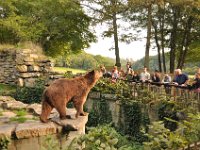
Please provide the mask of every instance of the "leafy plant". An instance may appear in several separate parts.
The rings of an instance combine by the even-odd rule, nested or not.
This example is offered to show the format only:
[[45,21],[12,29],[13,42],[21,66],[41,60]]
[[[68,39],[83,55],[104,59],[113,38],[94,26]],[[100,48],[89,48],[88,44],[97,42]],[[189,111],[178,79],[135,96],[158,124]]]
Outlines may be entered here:
[[177,121],[180,119],[177,116],[177,112],[181,111],[181,108],[173,101],[161,101],[158,107],[158,116],[160,120],[164,121],[164,123],[165,127],[171,130],[171,131],[175,131],[176,130],[178,126],[177,122],[172,121],[168,119],[168,120],[165,118],[169,118],[173,120]]
[[10,138],[6,137],[1,137],[0,140],[0,146],[1,150],[7,150],[8,148],[9,143],[10,145]]
[[[115,94],[120,97],[123,96],[127,97],[131,96],[132,92],[131,94],[131,89],[128,83],[126,83],[122,80],[119,80],[115,83],[114,83],[110,80],[112,79],[106,78],[99,80],[93,88],[92,90],[95,91],[99,91],[103,93],[111,94]],[[127,95],[123,95],[124,92]]]
[[163,122],[161,121],[157,122],[153,122],[151,126],[150,124],[150,132],[151,133],[147,134],[150,140],[149,142],[144,142],[144,149],[147,150],[160,150],[164,149],[171,150],[175,150],[179,148],[183,147],[187,145],[187,142],[185,138],[179,134],[175,132],[171,132],[169,129],[165,128]]
[[34,88],[30,87],[17,87],[16,93],[15,95],[15,99],[19,100],[25,103],[37,103],[41,102],[41,100],[42,94],[45,88],[45,81],[41,79],[38,79],[35,84],[35,87]]
[[27,115],[27,112],[23,109],[22,109],[15,111],[15,112],[17,116],[17,117],[21,117]]
[[60,150],[60,146],[59,145],[58,140],[51,135],[48,135],[45,139],[42,144],[42,150]]
[[92,127],[90,126],[94,127],[98,125],[100,125],[110,123],[112,122],[112,118],[111,111],[110,112],[109,107],[107,101],[104,99],[100,99],[102,100],[95,101],[95,103],[93,103],[92,109],[89,113],[89,117],[88,119],[87,126]]
[[76,148],[78,150],[100,150],[109,149],[118,150],[116,149],[123,150],[138,150],[142,149],[142,146],[138,144],[132,143],[134,142],[129,141],[123,136],[116,132],[116,130],[108,125],[104,125],[106,126],[99,126],[95,128],[91,128],[91,129],[88,134],[84,135],[77,139],[73,140],[67,150],[71,150]]

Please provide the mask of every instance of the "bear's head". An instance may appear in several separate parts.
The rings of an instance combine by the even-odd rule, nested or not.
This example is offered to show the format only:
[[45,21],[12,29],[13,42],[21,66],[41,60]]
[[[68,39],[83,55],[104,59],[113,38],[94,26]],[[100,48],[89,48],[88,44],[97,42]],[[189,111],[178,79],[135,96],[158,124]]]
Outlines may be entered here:
[[103,76],[101,75],[103,75],[101,71],[95,70],[93,70],[91,71],[84,76],[88,79],[86,80],[90,80],[92,83],[96,83],[96,80],[97,82],[99,78]]

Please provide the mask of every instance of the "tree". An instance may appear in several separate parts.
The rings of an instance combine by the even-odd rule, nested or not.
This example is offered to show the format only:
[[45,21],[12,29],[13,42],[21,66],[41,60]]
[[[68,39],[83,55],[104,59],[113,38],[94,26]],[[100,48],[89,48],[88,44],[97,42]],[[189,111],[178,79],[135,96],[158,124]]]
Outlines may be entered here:
[[114,41],[114,47],[116,59],[116,63],[115,65],[119,67],[121,66],[121,63],[119,53],[119,30],[118,30],[120,25],[118,24],[118,20],[122,20],[122,14],[128,9],[126,3],[128,2],[125,0],[84,0],[85,3],[83,4],[88,10],[93,12],[91,15],[95,22],[96,23],[106,24],[106,25],[108,28],[104,31],[103,32],[103,37],[113,37]]
[[16,43],[24,41],[30,41],[41,44],[47,54],[52,56],[61,55],[64,51],[71,50],[72,52],[76,52],[81,50],[89,46],[89,43],[95,41],[95,37],[93,33],[89,29],[90,24],[91,20],[84,12],[80,4],[81,3],[74,3],[75,0],[37,0],[33,1],[21,0],[10,0],[6,1],[0,1],[1,13],[0,25],[4,31],[1,35],[2,39],[1,42],[6,43],[10,43],[9,38],[5,38],[5,34],[9,33],[9,32],[13,33],[15,39],[13,43]]

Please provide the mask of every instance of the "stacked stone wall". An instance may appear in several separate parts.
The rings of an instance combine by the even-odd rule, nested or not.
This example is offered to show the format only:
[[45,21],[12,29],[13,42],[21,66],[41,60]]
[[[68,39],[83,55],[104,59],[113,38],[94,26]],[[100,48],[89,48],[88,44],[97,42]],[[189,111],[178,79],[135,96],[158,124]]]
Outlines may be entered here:
[[5,50],[0,50],[0,83],[13,84],[15,84],[16,78],[16,51],[12,49],[3,49]]
[[51,71],[51,64],[50,60],[37,50],[33,49],[3,49],[5,50],[0,50],[0,69],[1,67],[0,74],[0,82],[10,84],[10,83],[19,85],[20,86],[33,87],[35,82],[38,78],[46,78],[46,80],[49,76],[49,72]]

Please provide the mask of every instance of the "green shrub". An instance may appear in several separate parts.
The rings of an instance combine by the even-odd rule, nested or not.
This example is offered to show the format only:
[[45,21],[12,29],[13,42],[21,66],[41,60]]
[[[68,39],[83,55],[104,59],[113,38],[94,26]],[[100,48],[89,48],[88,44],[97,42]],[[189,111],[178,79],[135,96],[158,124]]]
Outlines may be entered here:
[[[119,121],[121,121],[120,125],[120,129],[119,129],[121,132],[122,133],[129,136],[134,139],[134,140],[138,142],[142,142],[147,140],[147,138],[144,133],[146,130],[147,132],[147,126],[149,123],[149,118],[147,114],[142,112],[141,107],[142,106],[140,103],[140,102],[128,99],[123,99],[121,102],[121,114],[125,115],[122,117],[125,119],[121,120]],[[142,128],[143,126],[145,129],[145,131],[143,132],[141,132]]]
[[150,133],[148,135],[150,141],[148,142],[144,142],[144,148],[147,150],[164,150],[162,149],[171,150],[176,150],[187,145],[187,142],[185,138],[180,134],[176,132],[171,132],[169,129],[165,128],[163,122],[159,121],[161,122],[153,122],[151,126],[150,124]]
[[60,146],[57,139],[51,135],[48,135],[42,143],[42,148],[40,149],[45,150],[60,150]]
[[7,150],[8,148],[9,143],[10,145],[10,139],[7,137],[1,137],[0,140],[0,149],[3,150]]
[[[93,88],[92,90],[95,91],[99,91],[106,94],[115,94],[120,97],[123,96],[128,97],[132,96],[131,89],[128,83],[124,82],[123,80],[119,80],[115,83],[112,82],[110,78],[104,78],[100,80],[99,80]],[[125,95],[122,95],[123,94]]]
[[121,135],[113,128],[107,125],[105,126],[99,126],[95,128],[91,128],[91,129],[88,134],[84,135],[77,139],[73,140],[67,150],[71,150],[75,149],[80,150],[84,149],[87,150],[102,150],[106,149],[121,150],[142,150],[142,146],[138,144],[133,143],[132,141],[128,141],[125,137]]
[[16,86],[14,85],[0,84],[0,95],[7,96],[13,96],[16,92]]
[[112,118],[111,111],[110,112],[109,107],[107,101],[104,99],[100,99],[102,100],[96,100],[95,103],[93,103],[92,109],[89,113],[89,117],[88,119],[87,126],[92,127],[96,127],[98,125],[107,124],[112,122]]
[[38,80],[37,80],[34,87],[17,87],[16,93],[15,95],[15,99],[19,100],[25,103],[40,103],[41,101],[42,94],[45,88],[45,81],[41,79],[40,79]]
[[[161,101],[158,107],[158,116],[160,120],[164,121],[164,126],[172,131],[175,131],[176,130],[178,126],[177,122],[171,121],[172,120],[178,121],[180,119],[177,116],[177,112],[181,111],[181,108],[173,101]],[[170,118],[168,119],[165,118]]]

